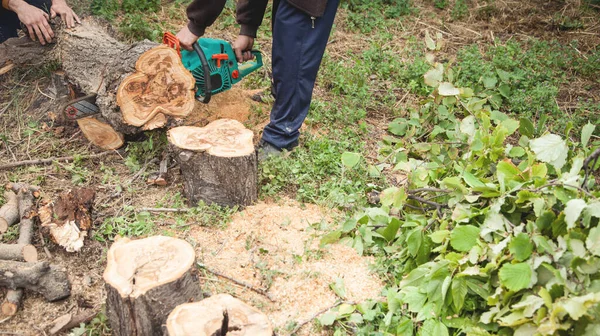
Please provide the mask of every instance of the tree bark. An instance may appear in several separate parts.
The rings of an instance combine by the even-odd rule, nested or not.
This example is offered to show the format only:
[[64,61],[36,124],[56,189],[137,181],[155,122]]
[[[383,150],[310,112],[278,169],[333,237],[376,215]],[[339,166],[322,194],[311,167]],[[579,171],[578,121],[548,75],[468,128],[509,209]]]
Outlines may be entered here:
[[169,130],[168,136],[171,150],[180,166],[184,187],[184,191],[190,206],[196,206],[200,200],[210,204],[214,203],[225,206],[238,206],[242,207],[253,204],[257,199],[257,159],[252,140],[254,134],[237,121],[228,119],[217,120],[202,128],[198,127],[179,127]]
[[19,216],[19,212],[17,195],[12,191],[8,190],[4,192],[6,202],[0,209],[0,233],[5,233],[8,229],[8,227],[18,222]]
[[273,329],[267,316],[263,313],[228,294],[217,294],[199,302],[182,304],[174,309],[169,316],[167,320],[167,335],[172,336],[202,336],[227,335],[229,331],[235,331],[231,334],[239,335],[268,336],[273,336]]
[[48,301],[56,301],[70,296],[70,283],[66,273],[58,267],[47,262],[27,263],[12,261],[0,260],[0,286],[8,287],[12,289],[23,288],[42,294]]
[[29,244],[0,244],[0,259],[5,260],[21,261],[30,262],[37,262],[38,258],[37,252],[34,246]]
[[132,241],[126,238],[119,239],[110,248],[107,255],[107,266],[103,276],[106,283],[107,297],[106,305],[108,317],[113,335],[135,336],[164,335],[163,330],[168,314],[177,306],[183,303],[198,301],[202,296],[199,285],[193,273],[195,262],[195,252],[191,245],[183,240],[160,236],[156,236]]

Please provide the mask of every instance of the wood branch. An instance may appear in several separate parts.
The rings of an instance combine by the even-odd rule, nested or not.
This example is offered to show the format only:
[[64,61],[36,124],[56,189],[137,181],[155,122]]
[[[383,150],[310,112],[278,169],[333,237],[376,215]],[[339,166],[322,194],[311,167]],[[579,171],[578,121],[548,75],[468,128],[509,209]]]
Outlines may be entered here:
[[200,287],[193,275],[193,267],[195,259],[195,251],[189,243],[179,239],[160,236],[156,236],[138,240],[131,240],[124,238],[117,240],[110,248],[107,255],[107,265],[103,277],[106,283],[107,297],[106,305],[108,317],[113,335],[164,335],[163,328],[169,313],[177,306],[184,303],[197,301],[202,299]]
[[182,304],[178,306],[172,311],[167,320],[167,335],[174,336],[194,336],[234,335],[273,336],[273,329],[267,316],[263,313],[241,301],[227,294],[217,294],[199,302]]
[[291,335],[295,335],[302,327],[326,312],[344,303],[345,303],[353,305],[357,304],[354,302],[350,302],[338,301],[333,304],[319,311],[314,314],[309,318],[300,323],[294,328],[290,334]]
[[174,152],[176,160],[179,163],[184,184],[184,191],[190,206],[195,206],[200,200],[209,204],[214,203],[226,206],[247,206],[257,201],[257,159],[253,144],[253,132],[245,128],[240,122],[229,119],[221,119],[212,122],[205,127],[179,127],[169,130],[168,135],[171,150]]
[[16,290],[8,290],[3,303],[2,302],[1,310],[4,315],[9,316],[15,316],[18,311],[19,306],[20,306],[23,294],[23,289],[18,289]]
[[54,162],[72,162],[75,158],[84,159],[93,159],[102,157],[113,154],[119,154],[115,151],[107,151],[101,153],[88,155],[60,157],[56,158],[42,159],[31,160],[19,161],[3,165],[0,165],[0,170],[11,169],[17,167],[33,165],[43,165],[50,164]]
[[22,288],[33,291],[42,295],[49,301],[54,301],[66,298],[70,295],[70,284],[66,272],[58,267],[47,262],[28,263],[13,261],[0,260],[0,286],[7,287],[13,289]]
[[35,262],[38,260],[38,256],[36,248],[32,245],[28,244],[0,244],[0,259],[5,260],[21,261],[30,262]]
[[124,138],[122,134],[114,130],[112,126],[97,119],[93,116],[88,117],[77,120],[78,125],[86,138],[93,144],[102,149],[109,150],[114,150],[123,146],[124,142]]
[[183,213],[188,212],[191,210],[188,208],[141,208],[137,210],[139,211],[137,212],[144,212],[142,211],[151,212],[166,212]]
[[259,288],[257,288],[249,284],[239,280],[233,278],[219,272],[211,269],[202,264],[198,264],[198,266],[215,275],[219,277],[221,277],[230,281],[238,285],[249,289],[263,296],[264,296],[272,302],[276,302],[275,301],[271,295],[265,291]]
[[7,190],[4,194],[6,202],[0,209],[0,233],[6,232],[10,226],[18,222],[19,216],[19,212],[17,195],[12,190]]

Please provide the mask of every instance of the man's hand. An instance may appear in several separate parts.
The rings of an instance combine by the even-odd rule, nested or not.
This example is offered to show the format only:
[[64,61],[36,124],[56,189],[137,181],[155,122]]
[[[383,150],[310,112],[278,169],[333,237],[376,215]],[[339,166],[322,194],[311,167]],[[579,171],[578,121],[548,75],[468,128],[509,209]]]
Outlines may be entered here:
[[181,47],[187,50],[193,50],[193,49],[192,45],[198,40],[199,36],[197,36],[191,32],[187,26],[186,26],[180,30],[177,34],[176,37],[179,41]]
[[9,3],[9,9],[17,14],[18,18],[27,28],[30,38],[35,41],[37,37],[42,45],[44,45],[51,42],[54,34],[48,22],[49,18],[48,14],[42,10],[34,6],[28,4],[24,1],[20,0],[11,0]]
[[51,17],[53,18],[59,15],[68,28],[72,28],[75,27],[75,22],[81,23],[80,19],[74,11],[68,6],[64,0],[53,0],[52,5],[50,9]]
[[252,59],[253,57],[251,51],[253,47],[254,38],[249,36],[243,35],[239,35],[232,45],[234,51],[238,62],[244,62]]

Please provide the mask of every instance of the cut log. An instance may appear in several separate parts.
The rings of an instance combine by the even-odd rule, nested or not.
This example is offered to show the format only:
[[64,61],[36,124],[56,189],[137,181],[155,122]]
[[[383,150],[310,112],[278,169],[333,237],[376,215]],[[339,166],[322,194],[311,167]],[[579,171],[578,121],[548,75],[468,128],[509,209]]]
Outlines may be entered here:
[[142,54],[136,63],[136,72],[125,78],[121,83],[117,92],[117,103],[120,107],[125,122],[134,126],[142,126],[156,117],[160,120],[154,120],[152,127],[156,128],[156,123],[161,123],[159,114],[185,118],[194,108],[194,90],[195,80],[189,71],[185,69],[176,51],[168,46],[157,46]]
[[150,174],[147,179],[147,184],[149,185],[166,186],[167,182],[168,166],[170,159],[169,155],[167,154],[160,162],[159,167],[159,171],[155,173]]
[[66,272],[60,268],[47,262],[28,263],[13,261],[0,260],[0,286],[7,287],[13,289],[22,288],[42,294],[48,301],[54,301],[66,298],[70,295],[70,284]]
[[192,127],[188,126],[178,127],[169,130],[168,135],[170,146],[180,167],[184,185],[184,191],[190,206],[196,206],[200,200],[210,204],[214,203],[227,206],[247,206],[257,201],[257,158],[253,144],[253,132],[245,128],[240,122],[229,119],[221,119],[212,122],[205,127]]
[[17,313],[22,299],[23,293],[22,288],[17,290],[11,290],[7,291],[4,302],[2,304],[1,309],[3,314],[7,316],[13,316]]
[[96,146],[106,150],[112,150],[120,148],[124,143],[124,139],[123,134],[116,132],[112,126],[99,120],[92,116],[77,120],[78,125],[85,137]]
[[36,262],[38,259],[37,250],[33,245],[27,244],[0,244],[0,259],[5,260],[21,261],[30,262]]
[[51,238],[54,242],[63,247],[69,252],[75,252],[80,250],[84,243],[84,240],[92,224],[92,207],[95,196],[94,190],[87,188],[79,188],[66,191],[60,194],[55,201],[44,201],[38,212],[41,226],[49,228]]
[[195,251],[189,243],[179,239],[160,236],[155,236],[138,240],[131,240],[124,238],[117,240],[110,248],[107,255],[107,265],[103,277],[106,283],[107,297],[106,305],[108,317],[113,335],[140,336],[161,335],[165,334],[163,328],[169,313],[177,306],[184,303],[197,301],[202,299],[200,287],[193,273],[195,258]]
[[[168,47],[147,40],[130,45],[123,44],[111,36],[101,22],[89,16],[73,29],[55,28],[56,44],[52,47],[41,48],[37,42],[32,42],[27,39],[10,39],[0,47],[0,67],[10,61],[17,65],[35,63],[56,59],[61,63],[68,80],[75,88],[78,95],[97,94],[96,101],[101,113],[93,118],[108,125],[101,127],[88,121],[82,128],[84,135],[97,144],[108,143],[112,145],[102,148],[111,148],[123,140],[121,135],[137,134],[143,131],[179,123],[179,118],[187,116],[192,111],[194,103],[194,78],[184,67],[177,53]],[[30,62],[15,60],[20,54]],[[99,128],[92,132],[90,127]]]
[[8,229],[8,227],[18,222],[19,216],[19,212],[17,195],[11,190],[7,190],[4,194],[6,202],[0,209],[0,233],[5,233]]
[[219,294],[210,297],[199,302],[183,304],[177,307],[172,311],[167,320],[167,330],[169,336],[207,336],[220,335],[273,336],[273,329],[267,316],[263,313],[228,294]]

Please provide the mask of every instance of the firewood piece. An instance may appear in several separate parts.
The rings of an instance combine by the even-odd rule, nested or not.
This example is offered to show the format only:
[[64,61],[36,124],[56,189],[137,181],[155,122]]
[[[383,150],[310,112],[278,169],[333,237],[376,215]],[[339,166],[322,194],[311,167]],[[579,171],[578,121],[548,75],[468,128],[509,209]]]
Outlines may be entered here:
[[94,190],[89,188],[76,188],[61,193],[55,201],[45,201],[38,211],[40,222],[42,227],[49,227],[50,235],[54,242],[65,248],[69,252],[75,252],[80,250],[84,243],[84,239],[87,235],[87,231],[91,228],[92,222],[91,212],[95,194]]
[[0,170],[11,169],[16,167],[32,165],[43,165],[50,164],[54,162],[71,162],[77,157],[81,159],[89,159],[98,158],[109,155],[114,154],[119,154],[115,151],[107,151],[101,153],[89,155],[78,156],[72,156],[53,158],[48,159],[26,160],[22,161],[14,162],[0,166]]
[[217,294],[199,302],[182,304],[174,309],[169,316],[167,320],[167,327],[168,335],[173,336],[193,336],[232,335],[265,336],[273,336],[273,329],[267,316],[263,313],[228,294]]
[[6,202],[0,209],[0,233],[3,233],[7,231],[9,226],[13,225],[18,221],[19,217],[18,201],[17,196],[13,191],[7,190],[4,194]]
[[92,116],[76,120],[85,137],[93,144],[100,148],[107,150],[112,150],[117,149],[123,146],[124,142],[123,134],[115,131],[113,127],[99,120]]
[[197,301],[202,298],[200,287],[192,273],[194,269],[195,251],[189,243],[179,239],[161,236],[155,236],[138,240],[131,240],[124,238],[117,240],[110,248],[107,255],[107,265],[103,277],[106,283],[107,297],[106,305],[108,317],[113,335],[117,336],[124,335],[158,335],[162,336],[164,332],[163,327],[167,319],[168,314],[177,306],[184,303]]
[[168,133],[170,146],[180,167],[184,185],[184,191],[190,206],[194,206],[201,200],[209,204],[214,203],[227,206],[247,206],[257,201],[257,159],[253,144],[253,132],[245,128],[240,122],[229,119],[221,119],[210,123],[205,127],[191,127],[187,126],[172,128]]
[[21,261],[30,262],[35,262],[38,260],[38,256],[36,248],[32,245],[28,244],[0,244],[0,259],[5,260]]
[[1,310],[4,315],[9,316],[14,316],[18,311],[19,306],[20,306],[23,294],[23,289],[18,289],[16,290],[8,290],[4,302],[2,303]]
[[98,313],[97,311],[83,311],[77,315],[67,314],[60,317],[54,321],[54,326],[48,331],[52,335],[57,334],[63,331],[66,331],[79,326],[82,323],[87,323],[93,319]]
[[147,184],[150,185],[166,186],[167,184],[168,165],[169,161],[169,157],[167,154],[161,161],[159,165],[159,171],[156,173],[151,174],[147,179]]
[[69,297],[71,287],[66,272],[57,266],[52,265],[48,262],[28,263],[14,261],[0,260],[0,286],[7,287],[13,289],[22,288],[42,294],[48,301],[54,301]]
[[[157,46],[142,54],[136,62],[136,72],[130,75],[121,82],[117,92],[117,103],[120,107],[126,123],[136,126],[142,126],[152,120],[160,113],[177,117],[186,117],[194,108],[194,91],[195,81],[192,75],[184,66],[175,50],[166,46]],[[150,127],[154,127],[158,124],[165,124],[167,120],[161,121],[159,116]]]

